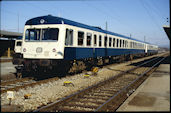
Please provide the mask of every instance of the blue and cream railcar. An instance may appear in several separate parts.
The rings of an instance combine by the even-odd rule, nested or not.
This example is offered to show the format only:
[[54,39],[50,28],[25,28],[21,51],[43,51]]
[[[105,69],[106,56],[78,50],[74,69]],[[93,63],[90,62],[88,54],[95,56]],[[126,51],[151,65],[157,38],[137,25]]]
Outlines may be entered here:
[[49,15],[47,16],[43,16],[31,19],[26,22],[24,29],[24,33],[22,43],[22,49],[21,54],[23,54],[23,59],[26,59],[25,64],[29,62],[33,63],[40,61],[38,64],[46,64],[51,65],[51,63],[57,60],[63,60],[61,61],[67,60],[67,61],[87,59],[96,58],[106,58],[116,56],[126,55],[139,54],[145,54],[145,53],[157,51],[156,46],[145,43],[132,38],[115,33],[107,31],[97,27],[90,26],[69,20],[62,18]]
[[158,51],[158,46],[154,45],[148,44],[147,49],[149,54],[157,53]]

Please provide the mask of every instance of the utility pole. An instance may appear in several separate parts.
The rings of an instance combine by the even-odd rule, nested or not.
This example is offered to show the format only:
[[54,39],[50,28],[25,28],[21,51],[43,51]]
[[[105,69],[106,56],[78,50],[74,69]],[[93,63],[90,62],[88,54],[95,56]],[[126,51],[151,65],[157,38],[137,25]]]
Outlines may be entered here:
[[146,37],[144,35],[144,43],[146,41]]
[[108,27],[107,24],[107,20],[106,23],[106,31],[108,30],[107,27]]
[[18,33],[19,31],[19,12],[18,14]]
[[58,17],[61,17],[61,14],[59,10],[58,15]]

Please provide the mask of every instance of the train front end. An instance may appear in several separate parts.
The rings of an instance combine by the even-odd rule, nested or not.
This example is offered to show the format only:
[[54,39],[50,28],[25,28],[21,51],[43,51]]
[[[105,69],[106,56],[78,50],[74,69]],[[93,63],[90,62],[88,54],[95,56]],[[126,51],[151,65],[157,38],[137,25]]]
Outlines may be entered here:
[[[49,20],[48,19],[40,18],[35,18],[31,20],[28,22],[27,20],[24,30],[22,42],[21,53],[23,56],[22,62],[23,66],[23,70],[28,72],[29,71],[46,71],[53,68],[53,65],[56,65],[57,61],[59,61],[63,59],[64,55],[64,38],[62,38],[64,33],[63,32],[63,25],[61,24],[51,24],[45,23]],[[30,25],[28,24],[31,23]]]

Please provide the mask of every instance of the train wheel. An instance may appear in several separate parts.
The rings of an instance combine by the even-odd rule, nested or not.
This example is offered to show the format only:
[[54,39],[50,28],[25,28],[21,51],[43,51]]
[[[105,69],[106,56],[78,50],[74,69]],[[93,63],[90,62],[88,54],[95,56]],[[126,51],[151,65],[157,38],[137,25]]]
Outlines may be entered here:
[[82,71],[85,70],[86,67],[83,61],[78,61],[78,66],[77,64],[78,68],[78,71]]
[[133,60],[133,55],[130,55],[130,60]]
[[103,65],[103,61],[101,57],[99,60],[98,58],[97,64],[98,66],[102,66]]

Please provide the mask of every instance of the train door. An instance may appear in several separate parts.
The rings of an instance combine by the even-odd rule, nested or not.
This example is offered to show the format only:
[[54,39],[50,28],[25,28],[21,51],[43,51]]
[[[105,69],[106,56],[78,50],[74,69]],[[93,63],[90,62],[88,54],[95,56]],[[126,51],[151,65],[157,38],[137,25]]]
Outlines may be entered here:
[[67,27],[66,31],[65,40],[65,45],[68,46],[72,46],[73,44],[73,30],[72,29],[68,29]]
[[107,36],[105,36],[104,44],[105,50],[105,56],[107,56]]
[[147,49],[147,44],[145,44],[145,53],[147,53],[148,47]]
[[93,48],[93,57],[96,58],[97,56],[96,48],[95,48],[97,45],[97,36],[98,35],[94,34],[93,43],[94,41]]

